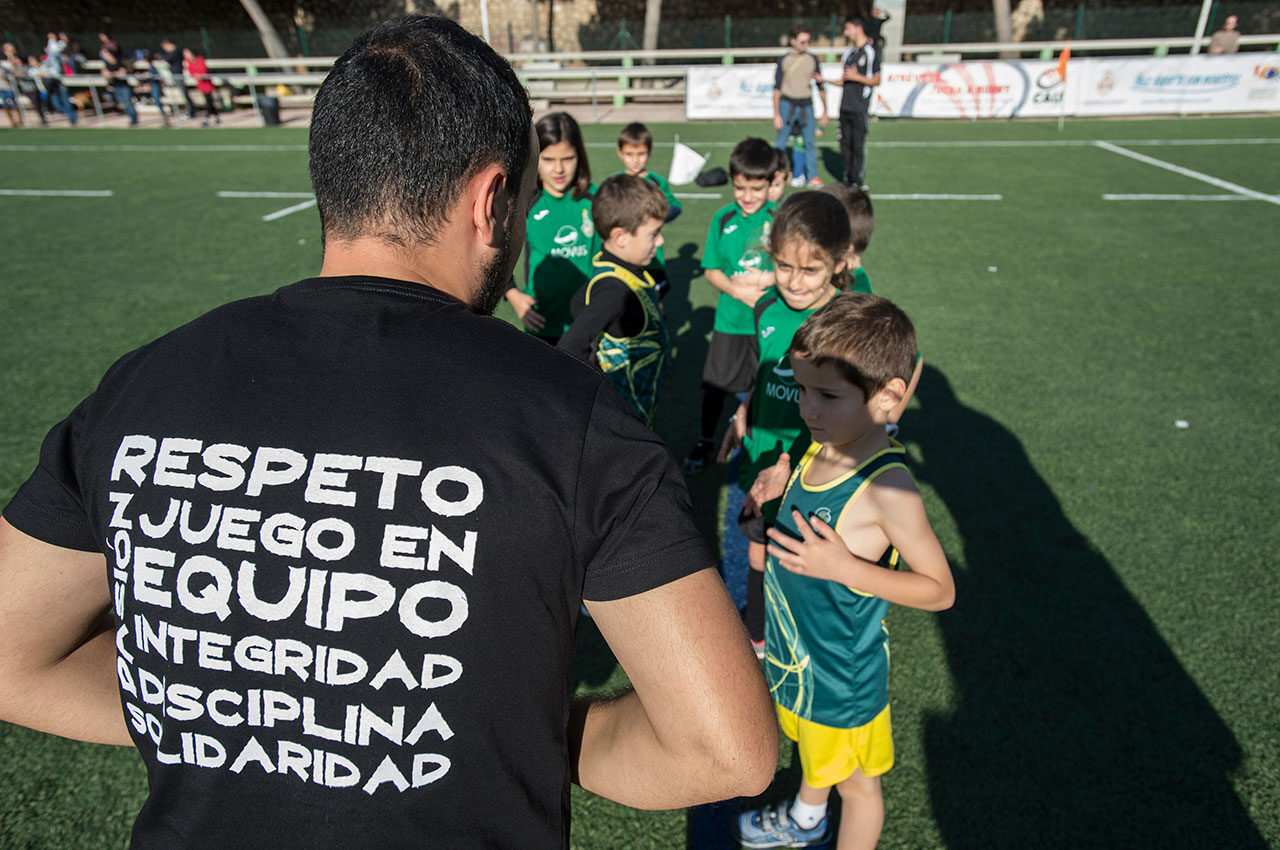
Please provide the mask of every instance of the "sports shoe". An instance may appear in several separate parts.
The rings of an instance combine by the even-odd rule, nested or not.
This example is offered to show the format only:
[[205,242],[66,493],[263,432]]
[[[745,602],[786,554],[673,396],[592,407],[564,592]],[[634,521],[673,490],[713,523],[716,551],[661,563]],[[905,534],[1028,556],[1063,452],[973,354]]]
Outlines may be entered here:
[[752,640],[752,646],[758,660],[763,661],[766,653],[766,645],[764,640],[756,641]]
[[791,187],[800,187],[805,185],[805,180],[803,176],[794,176],[790,182]]
[[696,474],[702,470],[715,453],[715,445],[712,440],[704,439],[699,439],[681,465],[682,472],[686,474]]
[[785,800],[757,810],[742,813],[737,820],[737,837],[743,847],[758,850],[765,848],[800,847],[810,847],[828,843],[830,839],[828,816],[824,816],[812,829],[803,829],[791,819],[789,812],[791,801]]
[[885,427],[886,436],[890,438],[897,438],[900,430],[898,425],[893,423],[887,423]]
[[815,177],[808,182],[808,187],[812,189],[816,189],[823,186],[823,181],[819,178]]

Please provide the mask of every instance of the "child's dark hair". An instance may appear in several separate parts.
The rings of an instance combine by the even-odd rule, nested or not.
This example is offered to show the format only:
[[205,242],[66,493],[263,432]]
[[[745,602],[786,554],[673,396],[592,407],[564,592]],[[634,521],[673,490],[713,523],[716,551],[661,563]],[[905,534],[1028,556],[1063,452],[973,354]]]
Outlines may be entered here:
[[644,146],[651,153],[653,148],[653,138],[651,132],[643,123],[633,122],[623,127],[618,136],[617,147],[620,149],[627,144]]
[[762,139],[752,137],[743,140],[734,147],[729,161],[730,178],[740,176],[753,180],[772,180],[775,170],[775,149],[767,142]]
[[819,366],[831,363],[849,383],[859,386],[868,400],[896,377],[909,383],[917,358],[917,341],[914,326],[904,312],[887,299],[866,293],[847,293],[834,298],[808,318],[795,333],[788,356],[801,356]]
[[606,179],[599,187],[592,203],[592,220],[597,232],[602,240],[608,240],[614,228],[621,228],[629,233],[634,233],[649,220],[665,221],[668,209],[668,203],[664,194],[657,186],[642,178],[633,175],[617,174]]
[[859,187],[854,187],[841,183],[833,183],[825,186],[820,190],[837,198],[845,207],[850,223],[851,243],[856,253],[860,255],[866,251],[874,229],[874,214],[872,202],[869,194]]
[[[769,237],[770,250],[774,255],[790,242],[797,241],[811,243],[821,250],[834,265],[843,261],[850,245],[850,231],[848,217],[842,204],[830,194],[814,191],[802,191],[787,197],[776,211]],[[851,281],[847,269],[832,276],[832,282],[839,290],[847,289]]]
[[546,115],[536,123],[535,128],[540,152],[551,145],[565,141],[573,147],[577,155],[577,164],[575,180],[572,185],[572,196],[575,201],[587,196],[590,186],[590,171],[585,147],[579,125],[571,115],[563,112],[557,112]]
[[773,174],[774,179],[780,173],[786,176],[790,176],[791,172],[791,158],[786,149],[779,147],[774,148],[775,158],[775,162]]

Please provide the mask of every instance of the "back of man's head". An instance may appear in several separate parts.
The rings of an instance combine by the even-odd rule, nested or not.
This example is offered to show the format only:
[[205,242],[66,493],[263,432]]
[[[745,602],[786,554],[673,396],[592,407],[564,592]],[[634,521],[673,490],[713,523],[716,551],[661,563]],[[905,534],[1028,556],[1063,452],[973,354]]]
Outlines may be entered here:
[[529,155],[531,112],[526,92],[507,63],[482,41],[445,17],[411,16],[383,23],[360,36],[335,64],[316,96],[311,124],[309,146],[311,177],[325,237],[338,240],[374,236],[402,245],[433,243],[470,179],[486,166],[500,164],[512,187],[518,187]]

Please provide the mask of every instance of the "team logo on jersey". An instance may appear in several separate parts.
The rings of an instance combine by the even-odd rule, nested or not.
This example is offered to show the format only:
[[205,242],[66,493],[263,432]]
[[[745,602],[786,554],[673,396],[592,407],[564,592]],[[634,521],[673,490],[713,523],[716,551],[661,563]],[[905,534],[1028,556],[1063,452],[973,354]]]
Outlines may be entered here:
[[738,263],[743,270],[754,270],[762,268],[764,262],[764,258],[761,252],[755,249],[748,249]]
[[825,506],[821,506],[814,513],[815,516],[830,526],[832,523],[832,514],[829,508]]
[[572,245],[578,241],[578,229],[570,225],[563,225],[558,230],[554,238],[556,244],[562,246]]
[[534,214],[533,219],[536,221],[540,221],[546,217],[550,214],[550,209],[543,209]]
[[790,381],[794,380],[794,372],[789,363],[789,358],[785,357],[774,365],[772,369],[773,374],[780,378]]
[[737,229],[738,225],[736,223],[723,228],[722,233],[727,235],[733,233]]
[[594,226],[591,220],[589,211],[584,209],[582,212],[582,223],[580,228],[583,235],[589,239],[593,236],[595,231]]
[[775,326],[769,326],[761,331],[761,338],[766,339],[776,330]]

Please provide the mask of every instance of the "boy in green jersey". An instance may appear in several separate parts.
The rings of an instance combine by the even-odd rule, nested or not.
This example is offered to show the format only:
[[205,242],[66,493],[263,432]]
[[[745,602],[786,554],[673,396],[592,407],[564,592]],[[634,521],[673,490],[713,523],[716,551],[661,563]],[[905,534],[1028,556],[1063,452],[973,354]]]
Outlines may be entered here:
[[603,181],[593,203],[593,221],[604,242],[602,251],[594,259],[595,276],[574,297],[572,304],[574,321],[557,346],[587,361],[595,360],[628,404],[649,426],[666,367],[669,339],[658,288],[646,266],[663,243],[661,229],[668,213],[667,204],[659,188],[638,176],[618,174]]
[[799,411],[814,438],[787,487],[776,526],[770,530],[765,582],[768,608],[765,670],[783,733],[795,741],[803,778],[797,797],[740,815],[736,837],[748,848],[799,847],[827,843],[831,837],[826,808],[832,786],[844,802],[836,850],[874,847],[883,828],[884,808],[880,778],[894,761],[888,694],[888,639],[883,622],[890,603],[936,612],[952,606],[956,590],[945,555],[930,526],[921,497],[903,461],[906,450],[884,434],[889,414],[902,398],[916,357],[915,332],[908,317],[887,300],[864,293],[838,296],[803,323],[790,345],[790,362],[799,390]]
[[[617,141],[617,152],[624,166],[622,173],[639,177],[651,183],[662,191],[668,207],[664,223],[670,223],[682,213],[682,205],[673,192],[667,180],[659,174],[647,169],[647,164],[652,152],[653,142],[652,134],[644,123],[634,122],[627,125],[620,131]],[[664,293],[669,286],[662,249],[659,245],[654,257],[645,268],[654,279],[660,291]]]
[[728,396],[749,390],[755,369],[753,308],[763,289],[756,283],[734,278],[739,272],[772,269],[766,246],[775,205],[765,197],[775,174],[776,151],[763,139],[749,138],[735,146],[729,161],[734,203],[717,210],[710,223],[701,263],[708,283],[719,290],[713,329],[702,376],[701,422],[699,439],[681,466],[686,473],[698,473],[715,453],[714,433]]
[[539,193],[526,218],[526,280],[522,286],[511,285],[506,296],[526,330],[554,345],[571,323],[570,299],[593,276],[592,260],[599,248],[599,240],[591,216],[591,202],[596,188],[592,183],[582,136],[576,121],[566,113],[551,113],[537,122],[535,128],[539,144],[538,173]]

